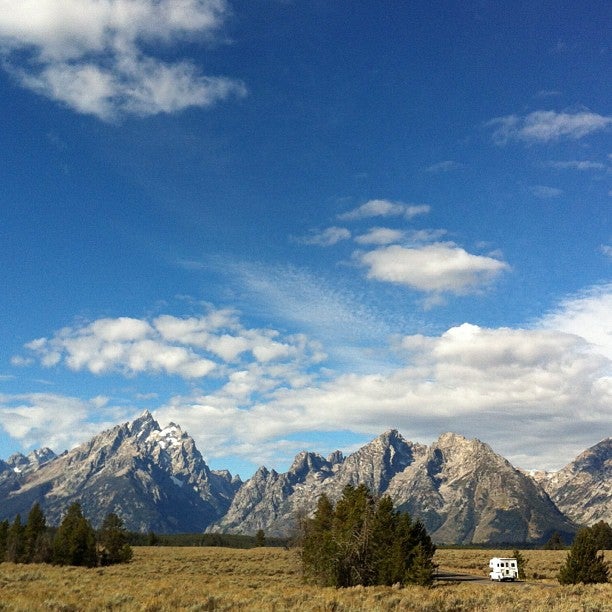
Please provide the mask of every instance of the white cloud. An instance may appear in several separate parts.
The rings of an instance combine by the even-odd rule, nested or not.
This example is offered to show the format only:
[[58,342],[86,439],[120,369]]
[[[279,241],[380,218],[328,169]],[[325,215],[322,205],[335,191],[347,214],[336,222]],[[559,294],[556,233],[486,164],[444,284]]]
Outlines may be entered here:
[[368,278],[388,282],[405,285],[422,292],[462,294],[476,290],[488,283],[509,267],[507,263],[491,257],[471,254],[461,248],[451,244],[441,243],[412,248],[394,245],[363,253],[358,254],[359,261],[368,268]]
[[542,143],[559,140],[565,138],[576,140],[595,132],[606,129],[612,122],[612,117],[605,116],[586,111],[574,113],[558,113],[554,111],[536,111],[524,116],[512,115],[496,118],[488,122],[486,126],[494,128],[493,139],[498,144],[505,144],[509,141],[516,140],[534,143]]
[[210,40],[220,28],[229,9],[225,0],[64,0],[0,0],[0,46],[5,66],[24,86],[52,99],[63,103],[79,113],[90,114],[109,121],[125,114],[146,115],[175,112],[190,106],[208,106],[231,95],[244,95],[247,91],[241,82],[229,78],[203,75],[193,63],[187,60],[170,63],[146,54],[156,45],[168,46],[183,38]]
[[342,220],[355,220],[376,217],[404,216],[407,220],[416,216],[426,214],[430,212],[430,206],[421,204],[419,205],[411,205],[384,199],[371,200],[352,210],[337,216]]
[[63,363],[73,371],[87,370],[96,375],[115,373],[131,376],[144,373],[177,375],[186,379],[199,379],[213,374],[218,377],[227,371],[226,364],[236,367],[245,367],[238,362],[254,361],[263,364],[286,360],[302,363],[318,362],[321,358],[319,346],[298,335],[282,337],[277,331],[268,329],[250,329],[242,327],[235,311],[221,309],[202,316],[185,318],[163,315],[152,321],[123,317],[115,319],[100,319],[95,321],[61,329],[50,338],[39,338],[28,343],[25,347],[47,368]]
[[[316,432],[348,431],[372,437],[393,426],[410,439],[427,443],[446,430],[481,438],[522,468],[558,469],[580,451],[604,437],[612,425],[610,407],[612,399],[612,288],[604,284],[563,300],[552,312],[534,323],[532,328],[488,328],[466,323],[451,328],[438,335],[412,335],[401,338],[395,347],[404,363],[390,370],[364,373],[347,372],[330,379],[323,372],[306,371],[299,359],[306,359],[308,340],[303,336],[283,340],[287,346],[302,347],[287,361],[241,363],[230,371],[217,391],[173,398],[153,411],[160,422],[177,421],[194,436],[201,450],[209,457],[225,457],[229,454],[272,466],[304,448],[320,450],[307,441]],[[0,424],[10,436],[28,446],[46,444],[60,451],[62,446],[79,442],[108,425],[125,418],[126,410],[110,407],[105,396],[85,400],[48,394],[0,395]],[[213,310],[208,317],[172,321],[166,317],[148,323],[150,330],[157,325],[187,343],[203,341],[198,334],[227,331],[227,326],[240,325],[232,311],[220,311],[216,326]],[[107,338],[139,338],[142,331],[133,319],[123,324],[103,319],[96,329]],[[104,411],[105,423],[91,423],[91,417]],[[278,337],[269,330],[268,338],[274,343]]]
[[601,245],[600,249],[603,254],[611,258],[612,258],[612,245]]
[[320,232],[312,232],[307,236],[297,238],[296,241],[302,244],[320,246],[332,246],[343,240],[350,239],[351,233],[348,229],[334,226],[326,229]]
[[612,284],[605,284],[592,287],[578,294],[561,301],[560,305],[537,321],[536,325],[543,328],[552,329],[579,336],[587,340],[592,350],[599,352],[612,362]]
[[541,185],[537,185],[530,188],[531,193],[536,197],[543,199],[550,199],[558,197],[563,194],[563,190],[553,187]]
[[[12,438],[21,442],[24,448],[47,446],[59,453],[65,449],[86,441],[90,437],[126,418],[134,416],[126,413],[124,409],[107,406],[103,398],[97,397],[87,400],[57,394],[41,393],[30,393],[14,395],[0,394],[0,427]],[[97,418],[104,411],[105,420],[101,420]]]
[[370,244],[377,245],[385,245],[401,241],[405,234],[403,231],[389,228],[377,227],[376,228],[372,228],[366,233],[355,237],[355,242],[366,245]]
[[[410,439],[426,442],[449,430],[483,439],[524,467],[557,468],[573,457],[566,454],[569,446],[576,452],[597,441],[612,423],[609,407],[612,396],[612,385],[608,377],[610,364],[604,357],[588,351],[588,344],[583,338],[554,330],[490,329],[464,323],[438,336],[408,336],[402,342],[407,361],[405,366],[385,374],[344,374],[330,381],[290,389],[276,388],[266,401],[243,408],[210,396],[176,398],[156,413],[168,420],[187,421],[192,434],[199,438],[212,455],[223,456],[229,443],[238,454],[257,461],[280,459],[274,444],[300,434],[306,439],[309,432],[343,430],[376,436],[388,427],[397,427]],[[293,444],[293,452],[300,450],[299,445]]]

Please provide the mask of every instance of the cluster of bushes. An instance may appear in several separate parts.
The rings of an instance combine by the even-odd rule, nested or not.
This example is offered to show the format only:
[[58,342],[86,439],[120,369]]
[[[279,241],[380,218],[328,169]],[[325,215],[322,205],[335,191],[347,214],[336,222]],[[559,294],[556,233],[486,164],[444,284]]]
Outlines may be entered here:
[[302,527],[302,563],[305,580],[319,585],[340,587],[405,584],[430,585],[434,579],[436,567],[433,561],[435,548],[421,521],[412,521],[409,515],[395,510],[390,496],[375,498],[364,484],[356,487],[349,485],[343,491],[342,497],[335,506],[325,494],[319,498],[317,509],[312,519],[304,519]]
[[127,533],[120,518],[113,513],[107,515],[100,529],[96,532],[83,514],[79,503],[72,503],[59,527],[55,530],[48,528],[40,506],[37,502],[32,508],[24,525],[19,514],[10,525],[7,520],[0,522],[0,562],[5,561],[16,563],[48,563],[90,567],[128,562],[132,557],[132,550],[127,541]]

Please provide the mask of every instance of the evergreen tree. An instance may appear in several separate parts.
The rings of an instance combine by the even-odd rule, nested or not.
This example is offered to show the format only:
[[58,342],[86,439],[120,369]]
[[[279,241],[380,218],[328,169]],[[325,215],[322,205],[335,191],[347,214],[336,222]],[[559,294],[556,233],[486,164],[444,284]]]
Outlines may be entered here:
[[29,563],[41,563],[50,561],[51,549],[49,540],[46,530],[46,520],[39,503],[37,501],[30,511],[24,531],[24,562]]
[[97,563],[97,558],[95,532],[87,520],[83,517],[80,504],[75,502],[69,508],[67,513],[57,531],[53,545],[53,559],[56,564],[94,567]]
[[7,519],[0,522],[0,563],[2,563],[6,558],[7,544],[9,527],[9,523]]
[[255,546],[258,547],[263,547],[266,545],[266,541],[265,532],[261,529],[259,530],[258,530],[255,536]]
[[305,580],[324,586],[335,586],[337,582],[338,565],[337,560],[338,551],[332,532],[334,513],[334,506],[324,493],[319,497],[315,514],[313,519],[303,521],[302,528],[303,533],[302,546],[302,564]]
[[593,536],[598,550],[612,550],[612,528],[609,524],[602,520],[590,527]]
[[558,579],[561,584],[594,583],[608,582],[608,567],[605,561],[603,553],[598,553],[597,543],[591,529],[584,528],[579,530],[568,554],[566,560],[559,573]]
[[100,556],[100,565],[106,565],[129,562],[134,554],[128,543],[128,535],[124,527],[122,519],[114,513],[110,513],[105,518],[100,530],[98,540],[101,551]]
[[565,545],[562,540],[559,533],[556,530],[551,536],[544,546],[544,550],[561,550],[565,549]]
[[19,563],[23,562],[25,549],[24,534],[24,527],[21,521],[21,517],[18,513],[13,522],[8,529],[6,551],[5,557],[8,562]]
[[435,548],[424,527],[419,521],[413,523],[407,514],[396,511],[388,495],[377,500],[363,484],[356,488],[350,485],[343,490],[343,495],[335,507],[325,495],[320,497],[313,519],[303,521],[302,563],[305,579],[323,586],[347,587],[358,585],[367,586],[377,584],[391,585],[396,583],[405,584],[409,582],[428,585],[434,580],[435,566],[432,561]]

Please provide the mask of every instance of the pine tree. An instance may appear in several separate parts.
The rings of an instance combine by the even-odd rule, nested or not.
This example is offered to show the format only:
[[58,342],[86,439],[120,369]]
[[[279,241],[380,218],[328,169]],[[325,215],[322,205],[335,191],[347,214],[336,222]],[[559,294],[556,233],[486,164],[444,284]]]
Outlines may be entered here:
[[522,580],[526,579],[526,569],[527,561],[519,550],[513,550],[512,557],[516,559],[517,563],[518,575],[518,579]]
[[266,541],[265,532],[261,529],[259,530],[258,530],[255,536],[255,546],[258,547],[263,547],[266,545]]
[[566,548],[563,542],[559,533],[556,530],[551,536],[544,546],[544,550],[562,550]]
[[46,532],[46,520],[39,503],[37,501],[30,511],[24,531],[24,562],[29,563],[43,563],[50,561],[51,551],[49,539]]
[[335,508],[327,496],[323,494],[318,500],[314,519],[302,521],[302,563],[304,578],[308,581],[324,586],[335,586],[337,582],[337,574],[338,570],[337,557],[338,553],[336,544],[333,539],[332,528]]
[[9,523],[7,519],[0,522],[0,563],[2,563],[6,558],[7,544],[9,527]]
[[100,565],[108,565],[127,562],[132,559],[133,553],[132,549],[128,543],[128,537],[122,521],[120,517],[114,513],[110,513],[105,518],[101,527],[98,538],[101,551],[100,560]]
[[589,528],[584,528],[579,530],[568,554],[566,560],[559,573],[558,579],[561,584],[573,584],[582,583],[586,584],[608,582],[608,567],[604,557],[603,553],[598,553],[597,543],[592,532]]
[[56,534],[53,545],[53,559],[56,564],[94,567],[97,563],[97,558],[95,532],[87,520],[83,517],[80,504],[75,502],[69,508]]
[[590,527],[592,533],[598,550],[612,550],[612,528],[609,524],[602,520]]
[[24,558],[25,545],[24,540],[24,527],[21,521],[21,517],[18,513],[8,530],[7,539],[6,560],[10,562],[17,563],[23,562]]

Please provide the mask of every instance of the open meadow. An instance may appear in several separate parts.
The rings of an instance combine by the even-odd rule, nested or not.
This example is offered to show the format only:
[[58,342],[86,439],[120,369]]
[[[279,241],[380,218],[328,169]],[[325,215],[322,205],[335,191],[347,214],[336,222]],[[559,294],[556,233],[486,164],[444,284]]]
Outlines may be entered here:
[[[148,611],[260,610],[265,611],[302,610],[339,611],[357,610],[380,611],[396,610],[465,611],[485,610],[506,611],[526,610],[587,611],[612,611],[612,584],[583,586],[560,587],[554,578],[567,553],[563,551],[522,551],[527,561],[528,580],[523,583],[438,582],[433,588],[357,587],[348,589],[320,588],[302,584],[298,551],[278,548],[258,548],[246,550],[210,547],[135,547],[132,563],[93,569],[39,565],[0,564],[0,610],[10,612],[105,610]],[[489,558],[496,555],[508,556],[511,550],[456,550],[444,549],[435,554],[441,571],[467,573],[485,577]],[[607,559],[612,562],[612,556],[608,551]]]

